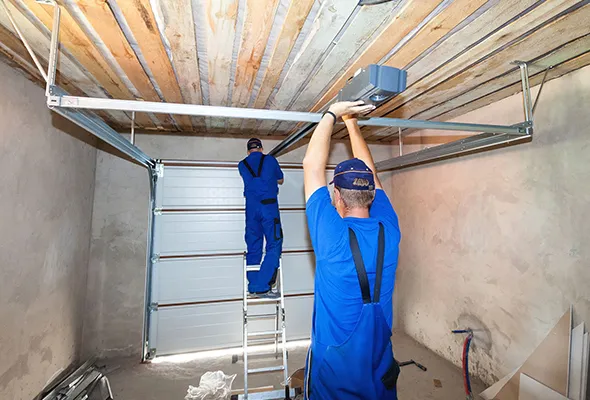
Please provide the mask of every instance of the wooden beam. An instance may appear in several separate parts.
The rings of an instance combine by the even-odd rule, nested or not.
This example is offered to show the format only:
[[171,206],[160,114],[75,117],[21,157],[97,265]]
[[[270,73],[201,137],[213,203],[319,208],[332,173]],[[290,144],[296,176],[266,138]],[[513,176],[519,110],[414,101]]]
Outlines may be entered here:
[[[64,87],[64,89],[73,94],[77,93],[82,94],[77,90],[81,90],[87,96],[106,98],[105,92],[89,77],[93,76],[87,71],[84,71],[76,64],[71,59],[69,54],[61,51],[58,60],[58,73],[57,82]],[[41,29],[46,29],[44,25],[37,20],[33,21],[29,20],[23,13],[19,7],[14,7],[12,3],[6,2],[7,6],[10,10],[18,26],[34,51],[44,65],[47,65],[47,59],[49,55],[49,39]],[[119,125],[128,123],[129,119],[127,115],[120,111],[112,111],[107,114]],[[6,32],[16,35],[9,20],[4,12],[0,12],[0,24],[4,27]],[[28,53],[23,58],[30,61]],[[11,48],[16,48],[13,44]],[[16,40],[20,43],[20,39]]]
[[[137,41],[142,55],[146,61],[154,79],[157,83],[164,97],[165,101],[175,103],[184,103],[185,101],[181,93],[179,85],[173,68],[162,41],[160,34],[149,0],[126,0],[117,2],[125,20]],[[177,115],[173,117],[183,129],[192,129],[190,117]]]
[[[165,26],[164,33],[171,47],[172,61],[176,73],[182,96],[187,103],[194,104],[203,104],[200,76],[199,64],[197,55],[195,25],[191,0],[161,0],[159,1]],[[194,128],[205,123],[205,118],[201,117],[193,117],[192,119]]]
[[[330,0],[323,2],[314,23],[312,30],[308,35],[305,43],[286,74],[284,79],[274,97],[269,99],[266,107],[283,110],[288,108],[293,98],[294,93],[298,93],[326,51],[330,49],[332,43],[357,6],[358,0]],[[274,129],[275,121],[263,121],[259,126],[264,130]]]
[[269,97],[272,91],[278,82],[282,70],[310,11],[315,0],[298,0],[290,3],[281,31],[272,51],[272,55],[265,73],[261,86],[254,104],[254,108],[264,108]]
[[403,39],[441,3],[441,0],[418,0],[416,1],[406,1],[402,8],[398,9],[395,15],[391,21],[387,26],[373,41],[353,63],[342,73],[340,77],[332,86],[312,108],[312,112],[317,111],[335,97],[339,91],[356,70],[372,63],[376,63],[388,54],[391,49]]

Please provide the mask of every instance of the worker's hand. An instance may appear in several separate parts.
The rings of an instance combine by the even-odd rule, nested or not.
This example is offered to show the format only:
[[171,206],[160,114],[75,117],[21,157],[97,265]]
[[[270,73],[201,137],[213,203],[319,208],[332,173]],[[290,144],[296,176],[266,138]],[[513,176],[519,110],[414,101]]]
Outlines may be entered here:
[[338,117],[341,117],[349,115],[365,114],[375,109],[375,105],[367,105],[362,101],[350,102],[341,102],[335,103],[330,106],[328,110],[333,113]]

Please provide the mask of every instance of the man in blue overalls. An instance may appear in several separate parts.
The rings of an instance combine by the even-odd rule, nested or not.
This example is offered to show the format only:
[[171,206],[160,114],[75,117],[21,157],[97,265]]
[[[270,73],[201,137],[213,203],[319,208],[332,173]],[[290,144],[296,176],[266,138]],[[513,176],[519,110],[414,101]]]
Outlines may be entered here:
[[[311,345],[306,364],[305,399],[318,400],[384,400],[397,400],[396,386],[400,368],[394,360],[391,342],[392,314],[392,299],[400,236],[397,216],[378,179],[371,154],[353,115],[365,113],[373,109],[360,102],[335,103],[326,112],[312,135],[304,160],[304,179],[308,227],[316,258],[315,293]],[[333,126],[340,117],[344,119],[348,130],[354,158],[338,164],[334,172],[334,193],[332,202],[326,182],[325,172]]]
[[[238,168],[244,183],[244,194],[246,201],[246,218],[245,239],[247,247],[246,263],[250,266],[260,266],[259,271],[247,272],[248,292],[261,295],[269,292],[276,279],[276,275],[282,250],[283,235],[279,211],[278,198],[278,185],[283,183],[284,176],[276,159],[272,156],[264,154],[262,143],[258,138],[251,138],[247,144],[248,156],[238,164]],[[263,237],[266,241],[266,254],[262,263]]]

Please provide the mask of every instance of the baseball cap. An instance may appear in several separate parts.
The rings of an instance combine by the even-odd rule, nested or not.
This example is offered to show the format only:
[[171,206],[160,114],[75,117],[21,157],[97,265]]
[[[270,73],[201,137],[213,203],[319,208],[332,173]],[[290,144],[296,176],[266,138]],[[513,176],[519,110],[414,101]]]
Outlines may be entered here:
[[257,138],[251,138],[247,143],[247,149],[250,150],[260,148],[263,148],[261,140]]
[[340,188],[355,190],[374,190],[375,188],[374,175],[370,168],[361,160],[357,158],[353,158],[342,162],[337,165],[334,171],[334,177],[331,183]]

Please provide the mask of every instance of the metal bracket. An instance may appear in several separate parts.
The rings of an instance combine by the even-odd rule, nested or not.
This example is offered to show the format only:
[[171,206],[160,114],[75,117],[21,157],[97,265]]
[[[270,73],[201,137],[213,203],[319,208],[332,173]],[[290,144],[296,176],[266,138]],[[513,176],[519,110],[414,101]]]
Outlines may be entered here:
[[152,263],[156,263],[160,261],[160,254],[154,254],[151,259]]
[[147,353],[145,359],[148,360],[153,360],[156,356],[156,348],[150,348]]
[[160,305],[156,302],[151,302],[149,308],[150,312],[158,311],[158,306]]
[[164,177],[164,164],[160,163],[157,163],[155,169],[156,174],[158,178],[160,178]]
[[153,212],[154,215],[162,215],[162,211],[163,212],[162,208],[155,208]]

